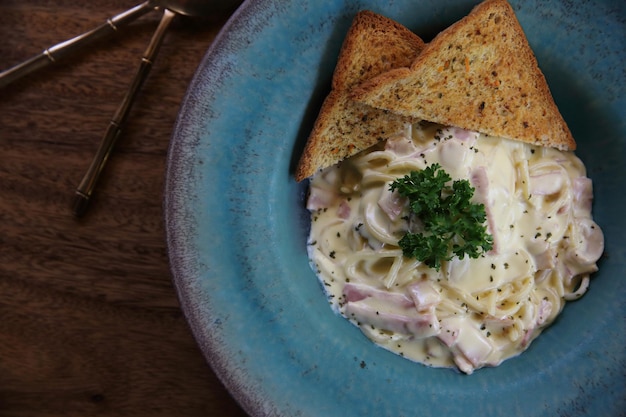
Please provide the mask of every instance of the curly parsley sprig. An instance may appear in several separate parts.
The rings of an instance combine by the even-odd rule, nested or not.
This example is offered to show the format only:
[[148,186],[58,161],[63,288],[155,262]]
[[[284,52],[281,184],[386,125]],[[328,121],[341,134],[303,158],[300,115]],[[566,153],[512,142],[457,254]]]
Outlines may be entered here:
[[487,233],[485,224],[486,216],[484,205],[470,202],[475,190],[467,180],[455,180],[451,186],[447,185],[452,177],[438,164],[434,164],[421,171],[413,171],[408,175],[393,182],[390,187],[391,192],[397,190],[400,194],[408,199],[411,213],[421,221],[424,227],[424,233],[407,232],[398,242],[405,256],[414,258],[439,271],[442,261],[449,261],[455,256],[462,259],[466,254],[472,258],[476,258],[493,248],[493,237]]

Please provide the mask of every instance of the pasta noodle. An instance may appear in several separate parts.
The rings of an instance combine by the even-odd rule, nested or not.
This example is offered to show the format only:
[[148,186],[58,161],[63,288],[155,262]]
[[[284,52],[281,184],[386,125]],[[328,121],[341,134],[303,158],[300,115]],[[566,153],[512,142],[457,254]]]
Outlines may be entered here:
[[[312,178],[307,206],[313,216],[309,244],[309,255],[333,308],[354,323],[376,344],[411,360],[438,367],[455,367],[468,374],[484,366],[495,366],[525,350],[544,328],[553,322],[567,301],[579,298],[586,292],[597,262],[603,251],[603,234],[591,217],[592,188],[583,164],[574,154],[428,123],[419,123],[408,127],[406,131],[338,165],[320,172]],[[494,249],[476,259],[463,258],[444,261],[439,271],[404,256],[397,242],[408,231],[419,227],[419,220],[410,215],[405,199],[388,187],[395,179],[438,162],[454,179],[468,179],[475,190],[473,201],[485,205],[488,232],[493,236]]]

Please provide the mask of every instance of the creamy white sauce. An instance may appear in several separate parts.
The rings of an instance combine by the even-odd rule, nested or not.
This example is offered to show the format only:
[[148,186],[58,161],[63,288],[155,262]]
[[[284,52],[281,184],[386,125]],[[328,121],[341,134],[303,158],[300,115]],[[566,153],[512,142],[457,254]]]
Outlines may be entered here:
[[[456,367],[468,374],[483,366],[493,366],[524,351],[535,337],[556,318],[567,300],[579,298],[587,289],[590,273],[597,270],[596,262],[603,252],[603,234],[591,217],[592,188],[583,164],[574,154],[433,124],[417,124],[378,146],[317,174],[311,179],[308,203],[312,222],[309,240],[309,256],[333,308],[357,325],[376,344],[411,360],[438,367]],[[454,179],[468,179],[475,189],[473,201],[485,205],[488,231],[494,238],[494,249],[478,259],[454,259],[443,264],[439,272],[403,255],[396,242],[413,226],[406,203],[398,194],[389,191],[390,183],[414,170],[419,170],[438,162]]]

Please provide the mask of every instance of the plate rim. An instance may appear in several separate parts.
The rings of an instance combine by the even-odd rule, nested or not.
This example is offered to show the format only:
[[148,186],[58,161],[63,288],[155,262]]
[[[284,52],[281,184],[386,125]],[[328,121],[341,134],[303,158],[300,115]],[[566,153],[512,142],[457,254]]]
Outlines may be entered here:
[[[164,198],[164,214],[167,249],[173,281],[182,310],[196,340],[200,346],[206,361],[243,409],[252,416],[264,412],[269,415],[268,404],[261,398],[257,398],[255,391],[250,391],[241,382],[224,357],[218,354],[208,358],[208,352],[219,352],[219,343],[204,332],[206,319],[186,295],[191,288],[190,283],[176,278],[197,272],[190,269],[190,264],[184,260],[193,255],[189,253],[189,246],[184,244],[185,236],[173,231],[175,222],[193,222],[192,215],[187,212],[180,195],[175,195],[170,191],[177,189],[174,185],[183,167],[179,166],[186,156],[186,150],[181,148],[181,144],[189,142],[189,138],[183,137],[188,128],[189,110],[193,108],[198,99],[192,90],[188,90],[184,99],[174,129],[168,152]],[[223,52],[224,43],[235,26],[244,22],[248,16],[253,16],[262,2],[250,2],[246,1],[229,19],[211,45],[197,69],[205,68]],[[190,87],[203,82],[204,73],[197,72],[191,81]]]

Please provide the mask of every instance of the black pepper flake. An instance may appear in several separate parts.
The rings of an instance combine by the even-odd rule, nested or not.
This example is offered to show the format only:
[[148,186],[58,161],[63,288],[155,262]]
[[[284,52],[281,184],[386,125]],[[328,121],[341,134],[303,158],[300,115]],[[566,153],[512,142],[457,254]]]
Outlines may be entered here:
[[329,254],[329,256],[333,259],[335,259],[336,253],[336,251],[331,251]]

